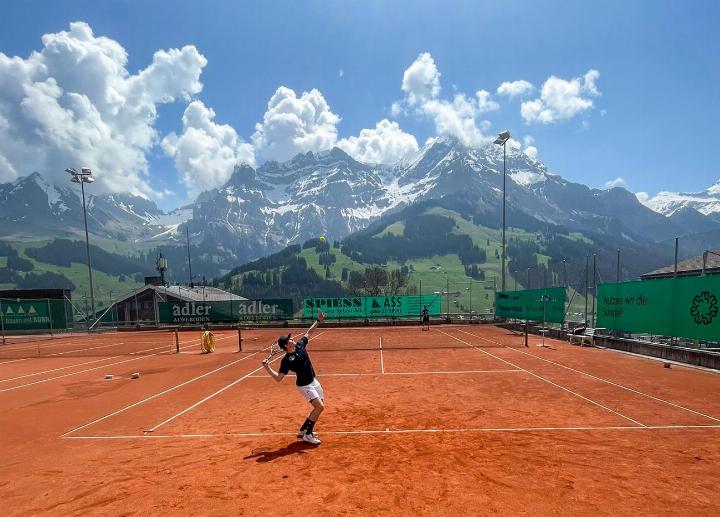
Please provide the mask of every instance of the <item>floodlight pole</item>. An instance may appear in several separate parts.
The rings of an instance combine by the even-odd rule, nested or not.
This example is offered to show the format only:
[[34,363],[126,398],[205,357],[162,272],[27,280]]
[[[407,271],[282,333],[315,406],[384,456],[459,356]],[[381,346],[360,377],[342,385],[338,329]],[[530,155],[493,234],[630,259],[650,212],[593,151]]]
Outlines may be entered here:
[[86,206],[84,190],[84,183],[87,182],[89,183],[93,181],[91,169],[87,168],[81,168],[81,172],[79,173],[73,168],[69,168],[65,170],[72,176],[71,181],[74,182],[80,183],[81,187],[83,212],[84,226],[86,246],[86,252],[88,271],[91,306],[93,318],[96,316],[95,308],[93,282],[89,244],[89,238],[87,221]]
[[503,146],[503,188],[502,211],[502,242],[501,265],[501,291],[505,291],[506,286],[505,277],[506,249],[506,144],[510,137],[509,131],[502,131],[494,142],[495,144]]
[[505,292],[505,273],[506,251],[506,144],[504,141],[503,146],[503,195],[502,218],[502,249],[501,290]]
[[527,268],[527,274],[526,289],[530,289],[530,269],[532,268]]
[[87,220],[86,205],[84,191],[84,179],[80,181],[81,187],[83,206],[84,225],[86,245],[86,251],[88,271],[92,316],[94,320],[95,314],[95,309],[94,294],[92,273],[89,243],[89,237]]

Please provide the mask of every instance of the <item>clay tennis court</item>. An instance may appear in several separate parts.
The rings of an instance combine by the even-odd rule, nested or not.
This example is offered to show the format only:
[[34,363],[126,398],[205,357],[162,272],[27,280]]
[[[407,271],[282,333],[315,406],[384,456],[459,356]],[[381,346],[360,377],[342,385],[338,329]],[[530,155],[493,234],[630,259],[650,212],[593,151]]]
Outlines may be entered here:
[[263,515],[566,514],[716,515],[720,506],[717,477],[720,454],[720,375],[715,373],[610,351],[547,340],[550,348],[536,347],[541,338],[532,336],[526,349],[522,337],[489,325],[445,326],[423,332],[417,327],[318,328],[308,349],[326,394],[326,409],[316,428],[323,442],[319,448],[297,441],[295,433],[310,409],[294,389],[294,377],[277,384],[260,368],[268,346],[281,332],[267,329],[243,330],[243,351],[239,353],[237,331],[216,331],[216,353],[199,355],[200,332],[179,333],[180,353],[175,353],[175,337],[169,332],[82,335],[33,343],[9,343],[0,348],[0,426],[4,451],[0,463],[0,489],[5,515]]

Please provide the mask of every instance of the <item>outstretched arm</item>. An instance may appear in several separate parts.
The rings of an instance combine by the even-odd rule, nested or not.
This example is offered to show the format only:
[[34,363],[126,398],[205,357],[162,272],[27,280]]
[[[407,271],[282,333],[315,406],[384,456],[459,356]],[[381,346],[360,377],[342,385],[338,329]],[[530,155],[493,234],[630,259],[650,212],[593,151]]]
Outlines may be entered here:
[[268,361],[264,360],[262,364],[265,368],[265,369],[276,382],[280,382],[285,376],[285,374],[279,373],[273,370],[270,366]]
[[321,310],[318,309],[318,315],[316,320],[310,327],[307,331],[304,336],[309,339],[311,333],[319,324],[321,322],[325,319],[325,317]]

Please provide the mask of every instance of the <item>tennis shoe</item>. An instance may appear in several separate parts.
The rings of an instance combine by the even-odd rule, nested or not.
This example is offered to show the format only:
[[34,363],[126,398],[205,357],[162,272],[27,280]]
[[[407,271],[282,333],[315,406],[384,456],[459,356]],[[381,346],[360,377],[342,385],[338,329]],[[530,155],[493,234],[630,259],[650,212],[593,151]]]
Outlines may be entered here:
[[321,443],[320,439],[317,437],[316,433],[312,432],[314,433],[308,433],[302,436],[303,441],[304,441],[313,445],[320,445]]

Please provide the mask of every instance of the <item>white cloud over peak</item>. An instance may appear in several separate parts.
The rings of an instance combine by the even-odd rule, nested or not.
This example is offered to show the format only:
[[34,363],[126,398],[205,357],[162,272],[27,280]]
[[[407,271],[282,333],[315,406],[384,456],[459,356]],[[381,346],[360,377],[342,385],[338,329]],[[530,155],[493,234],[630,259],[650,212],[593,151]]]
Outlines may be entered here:
[[[479,111],[474,100],[461,93],[455,95],[452,102],[440,99],[424,102],[421,109],[422,113],[434,119],[437,135],[449,135],[457,137],[464,145],[475,147],[481,146],[490,140],[477,125],[475,118]],[[487,128],[489,123],[482,121],[482,125]]]
[[242,163],[255,164],[253,146],[243,141],[232,127],[214,122],[215,112],[200,101],[192,101],[183,113],[183,130],[181,135],[171,133],[162,140],[162,147],[165,153],[173,159],[177,170],[189,193],[194,194],[222,185],[230,178],[236,165]]
[[43,48],[26,58],[8,56],[0,52],[0,181],[11,181],[19,176],[36,170],[51,179],[66,181],[63,169],[70,166],[88,166],[92,168],[97,181],[93,187],[94,191],[126,192],[147,196],[154,194],[149,184],[146,154],[157,142],[158,137],[154,126],[157,116],[157,105],[181,98],[188,99],[202,90],[200,75],[207,62],[194,46],[157,51],[147,67],[132,76],[127,69],[127,53],[119,43],[109,38],[95,35],[87,22],[70,23],[69,30],[43,35],[42,40]]
[[547,79],[543,85],[539,98],[529,101],[523,102],[521,106],[521,115],[527,123],[537,122],[547,124],[568,120],[581,113],[591,109],[594,105],[591,98],[601,95],[595,83],[599,77],[599,72],[593,69],[588,71],[582,78],[575,78],[568,81],[554,76]]
[[355,159],[368,163],[392,164],[418,150],[418,145],[414,136],[401,130],[397,122],[384,119],[377,123],[375,129],[362,129],[358,137],[352,136],[338,141],[337,146],[344,150]]
[[525,96],[534,90],[534,86],[529,82],[525,80],[516,80],[518,81],[504,82],[497,88],[496,93],[499,95],[504,95],[511,98]]
[[636,192],[635,195],[639,202],[643,204],[646,204],[649,199],[649,194],[646,192],[642,191],[640,192]]
[[624,186],[626,183],[623,177],[617,177],[617,178],[610,180],[606,181],[605,185],[605,188],[612,188],[622,186]]
[[407,101],[411,106],[424,101],[437,98],[440,93],[440,74],[430,53],[422,53],[418,57],[404,72],[401,90],[407,94]]
[[404,71],[401,89],[406,95],[401,101],[393,103],[390,110],[393,115],[403,114],[417,116],[428,117],[434,121],[437,135],[449,135],[457,138],[466,145],[475,147],[485,144],[490,140],[483,132],[488,130],[491,125],[488,120],[476,120],[480,114],[496,110],[500,107],[487,90],[478,90],[473,98],[463,93],[456,93],[451,100],[441,98],[440,73],[430,53],[423,53]]
[[252,137],[257,156],[261,161],[268,160],[284,161],[302,152],[326,150],[332,148],[337,140],[337,125],[341,119],[331,111],[322,94],[316,89],[303,93],[299,98],[292,89],[280,86],[269,101],[262,123],[256,124],[256,130]]

